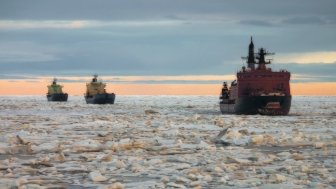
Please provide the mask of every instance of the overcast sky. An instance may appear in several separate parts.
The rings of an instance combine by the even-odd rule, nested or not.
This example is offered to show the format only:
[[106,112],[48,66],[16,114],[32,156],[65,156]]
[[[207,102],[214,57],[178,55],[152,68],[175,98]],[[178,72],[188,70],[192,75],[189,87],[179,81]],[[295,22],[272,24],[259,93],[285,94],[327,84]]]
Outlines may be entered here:
[[[0,0],[0,79],[21,79],[27,77],[52,76],[86,76],[96,73],[106,76],[203,75],[229,75],[235,73],[243,64],[240,56],[246,56],[251,34],[256,47],[264,47],[275,54],[273,67],[289,69],[296,76],[294,81],[298,82],[309,81],[319,81],[336,82],[336,0],[330,0],[250,0],[125,0],[10,0]],[[147,82],[156,82],[153,79]],[[171,82],[184,82],[179,80]]]

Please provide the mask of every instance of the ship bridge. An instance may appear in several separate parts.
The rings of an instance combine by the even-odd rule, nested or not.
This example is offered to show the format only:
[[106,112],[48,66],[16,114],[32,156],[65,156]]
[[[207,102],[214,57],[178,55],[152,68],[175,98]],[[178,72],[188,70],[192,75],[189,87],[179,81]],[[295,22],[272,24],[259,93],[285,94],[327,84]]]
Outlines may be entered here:
[[247,60],[247,69],[244,65],[242,68],[237,74],[238,94],[240,96],[252,95],[269,94],[273,94],[290,95],[290,85],[289,87],[290,73],[285,70],[276,71],[272,71],[272,69],[266,67],[267,64],[271,64],[271,59],[266,59],[266,56],[273,55],[276,53],[269,53],[266,49],[262,48],[259,49],[258,53],[254,53],[254,44],[251,36],[251,41],[249,45],[248,53],[248,57],[241,57]]

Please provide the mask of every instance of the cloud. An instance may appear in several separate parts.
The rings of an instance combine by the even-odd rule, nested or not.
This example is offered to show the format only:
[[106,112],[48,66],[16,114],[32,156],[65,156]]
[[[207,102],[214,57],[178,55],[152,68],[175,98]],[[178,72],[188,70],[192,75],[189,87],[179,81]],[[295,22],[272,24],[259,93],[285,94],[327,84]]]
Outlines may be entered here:
[[[41,45],[35,43],[22,41],[23,42],[4,42],[0,43],[0,64],[5,62],[11,64],[16,63],[39,62],[46,62],[59,60],[61,59],[54,54],[58,51],[54,48],[49,48],[45,46]],[[18,66],[18,69],[20,69],[20,66]],[[1,68],[5,69],[7,68],[3,67]]]
[[251,25],[258,26],[267,27],[274,26],[274,24],[270,23],[272,22],[261,20],[241,20],[239,23],[243,25]]
[[234,79],[234,75],[182,75],[184,76],[178,75],[180,76],[119,76],[117,77],[118,79],[106,77],[105,81],[117,82],[128,83],[149,84],[198,84],[196,83],[205,84],[216,84],[220,83],[224,80],[232,80]]
[[185,22],[177,20],[143,20],[135,21],[131,20],[127,21],[108,21],[86,20],[46,20],[42,21],[30,20],[0,20],[0,29],[11,29],[9,30],[17,29],[77,29],[88,28],[111,27],[148,27],[155,26],[159,27],[166,26],[171,26],[185,24]]
[[0,74],[0,79],[4,79],[6,80],[13,79],[13,81],[18,80],[31,80],[38,79],[38,77],[34,76],[17,75],[16,75]]
[[[231,81],[234,79],[234,75],[198,75],[168,76],[170,75],[162,76],[155,76],[151,75],[143,76],[110,76],[99,76],[99,80],[105,82],[109,83],[122,84],[220,84],[224,81]],[[53,78],[57,78],[59,83],[85,83],[91,81],[92,76],[76,76],[78,77],[71,76],[53,76],[51,77],[34,75],[7,75],[3,74],[5,75],[0,75],[0,79],[7,80],[17,81],[22,80],[27,81],[25,80],[34,81],[42,81],[51,82]]]
[[[120,83],[127,84],[219,84],[223,82],[225,80],[230,81],[234,79],[234,75],[178,75],[171,76],[167,75],[165,76],[158,76],[148,75],[146,76],[100,76],[99,78],[104,82]],[[91,80],[91,77],[84,76],[82,77],[68,77],[61,76],[60,78],[59,76],[59,81],[64,82],[87,82]]]
[[0,29],[48,29],[46,28],[53,29],[77,29],[81,28],[88,27],[90,23],[88,21],[80,20],[67,21],[55,20],[34,21],[32,21],[34,20],[0,20]]
[[336,77],[333,75],[321,75],[303,74],[292,74],[291,82],[297,83],[314,82],[336,82]]
[[[239,0],[235,1],[215,0],[210,2],[201,0],[137,0],[109,1],[75,0],[71,1],[63,0],[54,1],[48,0],[26,0],[24,4],[19,0],[3,1],[0,7],[0,74],[26,75],[24,74],[41,75],[85,76],[95,73],[107,75],[119,75],[123,76],[134,75],[228,75],[236,72],[243,64],[239,57],[246,55],[250,36],[254,35],[255,45],[258,49],[261,46],[276,52],[275,62],[286,63],[278,65],[287,68],[294,73],[313,73],[318,75],[329,74],[332,69],[335,48],[335,34],[336,24],[332,24],[336,17],[334,0],[326,0],[320,3],[313,0],[307,0],[303,3],[298,1],[273,1],[261,0],[249,1]],[[131,82],[175,82],[169,78],[164,81],[148,78]],[[315,27],[327,21],[326,27]],[[178,82],[194,82],[194,80],[185,81],[181,78]],[[329,63],[328,67],[318,63]],[[216,82],[221,80],[210,80]]]
[[279,54],[276,59],[278,61],[276,62],[287,63],[296,63],[305,64],[324,63],[336,63],[336,51],[331,51],[333,52],[313,52],[297,53]]
[[284,20],[283,19],[283,23],[288,24],[308,24],[319,25],[323,25],[328,23],[328,21],[320,17],[314,17],[310,16],[308,17],[291,17]]
[[336,69],[336,63],[325,64],[323,63],[317,63],[311,64],[313,63],[305,64],[290,63],[282,64],[278,64],[274,63],[276,64],[272,64],[274,69],[273,70],[285,69],[289,71],[290,71],[294,78],[298,81],[305,81],[310,80],[323,82],[330,81],[336,81],[336,75],[335,77]]
[[46,53],[34,52],[21,52],[1,51],[0,54],[0,59],[2,59],[2,61],[10,63],[11,62],[38,62],[53,61],[58,60],[58,58],[51,54]]
[[[224,0],[213,0],[210,2],[202,0],[141,0],[134,1],[132,0],[101,0],[97,1],[87,0],[60,0],[56,1],[50,0],[25,0],[24,4],[19,0],[9,0],[1,3],[0,10],[0,19],[7,20],[89,20],[117,21],[138,20],[158,20],[170,18],[168,20],[191,20],[196,21],[204,18],[213,20],[217,17],[223,20],[227,19],[237,22],[241,20],[247,20],[260,22],[278,19],[286,20],[288,22],[309,22],[309,19],[317,19],[314,17],[334,17],[335,13],[334,8],[336,4],[334,0],[324,0],[322,3],[315,0],[296,1],[287,0],[282,1],[256,0],[252,1],[238,0],[234,1]],[[253,22],[246,22],[252,25]]]

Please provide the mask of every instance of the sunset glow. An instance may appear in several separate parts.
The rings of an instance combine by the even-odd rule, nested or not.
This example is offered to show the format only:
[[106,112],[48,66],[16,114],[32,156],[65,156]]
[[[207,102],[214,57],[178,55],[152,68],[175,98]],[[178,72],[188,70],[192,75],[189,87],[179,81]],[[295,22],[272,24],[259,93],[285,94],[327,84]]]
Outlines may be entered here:
[[[222,86],[221,83],[217,84],[147,84],[118,84],[108,83],[107,87],[107,91],[116,93],[118,95],[219,95]],[[0,95],[44,95],[47,91],[47,86],[51,82],[43,81],[36,81],[32,82],[24,81],[8,81],[0,80]],[[293,95],[336,95],[336,82],[328,82],[324,83],[291,83],[291,90]],[[64,86],[63,90],[71,95],[81,95],[85,93],[85,83],[63,83],[62,85]]]

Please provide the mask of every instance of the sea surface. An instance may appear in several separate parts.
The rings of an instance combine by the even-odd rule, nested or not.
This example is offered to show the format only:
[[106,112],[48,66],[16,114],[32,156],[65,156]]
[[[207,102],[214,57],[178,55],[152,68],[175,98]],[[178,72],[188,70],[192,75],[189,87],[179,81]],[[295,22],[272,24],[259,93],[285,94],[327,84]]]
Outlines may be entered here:
[[31,188],[189,188],[336,188],[336,97],[318,96],[294,96],[289,116],[233,115],[222,115],[219,110],[219,100],[217,96],[117,96],[115,105],[88,105],[82,96],[70,96],[68,102],[48,102],[44,96],[0,96],[0,188],[12,187]]

